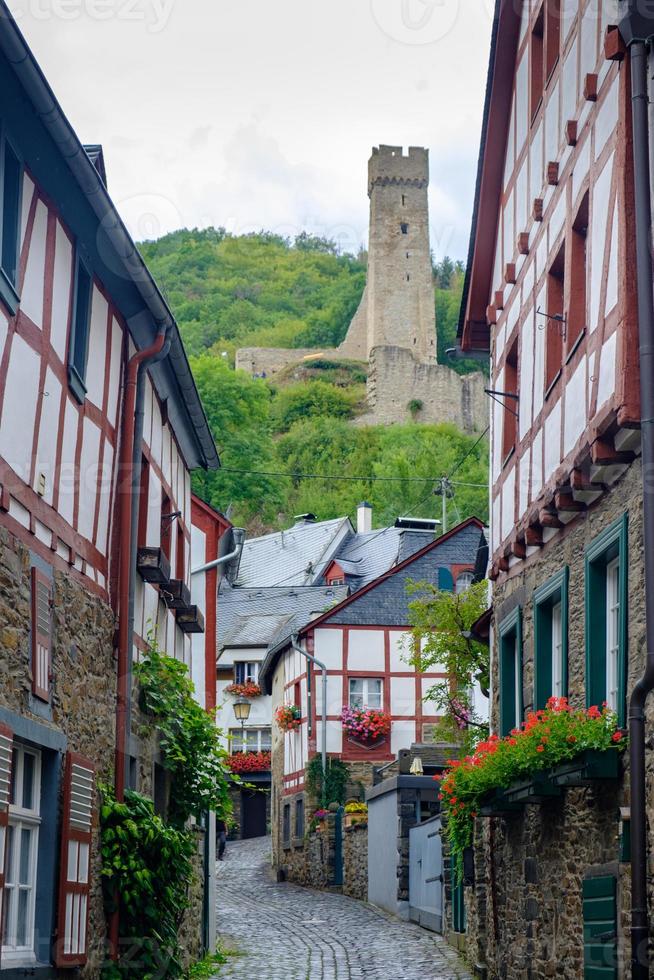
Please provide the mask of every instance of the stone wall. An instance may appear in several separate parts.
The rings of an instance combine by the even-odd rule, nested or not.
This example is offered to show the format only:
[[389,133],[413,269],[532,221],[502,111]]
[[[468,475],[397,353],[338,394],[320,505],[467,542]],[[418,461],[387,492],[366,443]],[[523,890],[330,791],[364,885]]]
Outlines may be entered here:
[[[115,665],[113,655],[114,618],[110,607],[71,577],[52,571],[4,528],[0,527],[0,719],[13,728],[18,715],[31,742],[43,746],[45,766],[47,743],[59,745],[56,752],[48,751],[47,765],[60,764],[65,748],[81,754],[94,763],[98,780],[112,781],[113,775],[115,736]],[[38,701],[32,696],[30,570],[32,562],[52,577],[52,671],[50,704]],[[90,876],[89,935],[88,963],[80,972],[83,977],[98,977],[103,960],[106,931],[101,886],[99,832],[96,812],[93,830]],[[58,858],[60,844],[59,819],[47,821],[46,813],[42,833],[52,835],[52,848]],[[47,948],[40,948],[41,956],[48,957]],[[55,899],[58,889],[56,877],[53,883]],[[63,781],[59,780],[59,808]]]
[[[543,805],[529,806],[509,817],[477,821],[475,857],[476,887],[465,889],[468,914],[467,951],[480,976],[510,980],[554,976],[572,980],[583,976],[582,880],[597,873],[615,875],[618,885],[619,975],[624,978],[629,957],[629,864],[619,862],[619,807],[629,805],[628,771],[620,781],[564,790],[561,797]],[[533,590],[567,564],[569,568],[569,696],[573,706],[585,707],[585,548],[607,525],[628,512],[628,595],[628,664],[627,699],[644,666],[644,598],[641,491],[641,467],[638,460],[603,498],[574,524],[526,562],[520,573],[494,588],[494,617],[496,627],[519,603],[523,611],[523,701],[526,712],[533,708],[534,660]],[[493,659],[493,719],[499,719],[497,643]],[[654,759],[651,749],[647,753],[650,822],[654,816],[651,795]],[[654,723],[654,711],[650,706],[647,722],[649,731]]]
[[364,901],[368,900],[368,829],[366,821],[346,828],[344,834],[344,869],[343,892],[351,897]]
[[193,829],[196,845],[193,860],[194,874],[188,894],[189,905],[184,914],[179,932],[179,943],[182,951],[181,960],[185,969],[204,955],[203,942],[204,887],[204,866],[206,841],[204,829],[196,825]]
[[288,367],[303,362],[325,358],[331,360],[344,359],[347,355],[341,354],[335,349],[303,349],[295,348],[291,349],[271,348],[243,348],[236,351],[235,367],[253,376],[272,378],[278,373]]

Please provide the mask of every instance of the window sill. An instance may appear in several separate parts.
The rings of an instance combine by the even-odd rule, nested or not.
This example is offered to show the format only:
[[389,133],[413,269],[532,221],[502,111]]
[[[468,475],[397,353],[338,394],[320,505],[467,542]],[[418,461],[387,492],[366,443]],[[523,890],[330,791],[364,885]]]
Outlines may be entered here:
[[304,837],[295,837],[292,842],[292,846],[294,850],[300,850],[304,848]]
[[578,349],[586,335],[586,327],[583,327],[579,335],[574,342],[567,355],[565,363],[568,364]]
[[285,851],[289,851],[293,848],[290,841],[283,841],[282,844],[282,849]]
[[20,297],[15,288],[2,268],[0,266],[0,298],[9,311],[10,315],[13,316],[17,313],[20,303]]
[[561,377],[562,373],[562,368],[560,368],[555,375],[546,390],[544,396],[544,401],[547,401],[554,390],[556,388],[557,384]]
[[87,391],[86,386],[73,364],[68,364],[68,381],[70,389],[75,398],[80,404],[84,403]]

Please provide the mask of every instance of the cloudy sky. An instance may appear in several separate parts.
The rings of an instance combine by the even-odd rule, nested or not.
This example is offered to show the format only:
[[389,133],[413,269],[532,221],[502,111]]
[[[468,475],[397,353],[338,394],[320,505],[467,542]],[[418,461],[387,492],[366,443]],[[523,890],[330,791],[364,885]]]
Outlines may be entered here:
[[366,163],[373,144],[424,145],[430,147],[432,244],[437,255],[465,256],[473,194],[493,0],[9,0],[13,12],[64,109],[83,142],[103,143],[110,191],[135,238],[155,237],[180,226],[222,225],[235,232],[267,228],[291,235],[303,228],[338,239],[346,250],[355,250],[367,235]]

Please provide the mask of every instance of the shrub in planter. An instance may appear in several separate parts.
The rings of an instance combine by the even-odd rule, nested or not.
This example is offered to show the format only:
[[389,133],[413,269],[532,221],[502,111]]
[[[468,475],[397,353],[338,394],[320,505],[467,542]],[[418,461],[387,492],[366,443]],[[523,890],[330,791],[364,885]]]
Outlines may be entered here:
[[348,827],[360,823],[366,823],[368,818],[368,808],[366,803],[355,801],[351,801],[345,805],[345,826]]
[[387,736],[391,729],[391,719],[389,714],[375,709],[352,708],[345,706],[342,710],[341,716],[344,729],[349,737],[364,744],[371,744]]
[[271,769],[271,752],[261,751],[263,752],[236,753],[228,758],[227,763],[228,767],[231,771],[239,774],[266,771]]
[[627,741],[617,726],[617,715],[605,705],[601,710],[595,705],[587,710],[573,709],[565,698],[550,698],[545,709],[530,713],[524,723],[502,739],[494,734],[478,745],[474,753],[460,760],[450,760],[448,769],[436,778],[441,781],[440,799],[447,818],[447,835],[455,863],[460,875],[463,850],[472,844],[474,819],[496,791],[506,790],[520,781],[528,781],[536,774],[546,775],[554,768],[591,750],[601,753],[614,753],[623,750]]
[[275,719],[278,726],[281,730],[286,732],[295,730],[300,727],[301,721],[301,710],[299,706],[292,704],[279,705],[275,712]]
[[225,688],[226,693],[239,697],[243,697],[248,699],[260,697],[262,693],[260,686],[256,683],[252,681],[248,681],[244,683],[232,683]]
[[330,813],[330,811],[322,808],[315,811],[307,829],[307,833],[312,833],[324,829],[326,820]]

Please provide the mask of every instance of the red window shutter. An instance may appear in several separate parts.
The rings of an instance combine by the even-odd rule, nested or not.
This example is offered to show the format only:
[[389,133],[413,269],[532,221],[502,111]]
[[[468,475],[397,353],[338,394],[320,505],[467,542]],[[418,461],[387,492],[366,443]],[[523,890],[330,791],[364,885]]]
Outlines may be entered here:
[[32,690],[35,697],[45,701],[50,701],[50,683],[52,636],[50,599],[51,595],[51,583],[47,576],[34,566],[31,571],[32,631]]
[[4,890],[6,871],[7,845],[7,832],[11,786],[12,757],[13,747],[13,733],[8,727],[0,723],[0,937],[3,933]]
[[64,793],[62,827],[57,941],[55,947],[55,961],[57,966],[67,968],[85,965],[87,959],[91,845],[93,813],[95,793],[95,767],[90,761],[75,753],[67,752],[65,762]]

